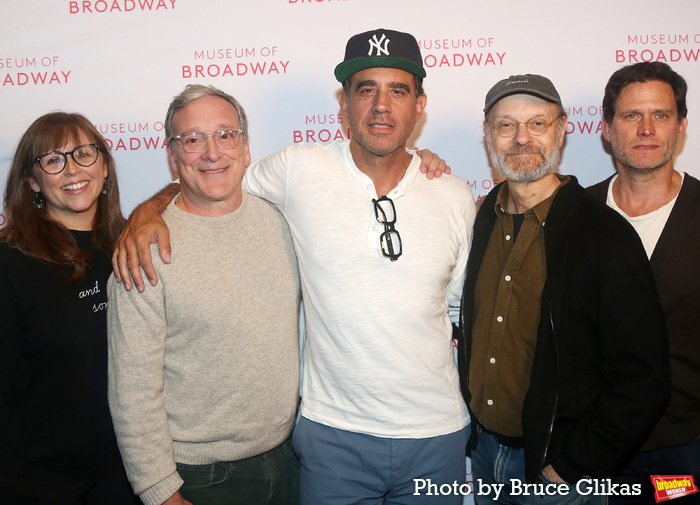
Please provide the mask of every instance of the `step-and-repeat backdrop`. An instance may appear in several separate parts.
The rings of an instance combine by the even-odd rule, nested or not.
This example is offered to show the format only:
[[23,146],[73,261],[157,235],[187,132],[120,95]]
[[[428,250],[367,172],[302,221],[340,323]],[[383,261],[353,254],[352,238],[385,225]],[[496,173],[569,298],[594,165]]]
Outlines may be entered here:
[[[353,34],[381,27],[411,32],[420,43],[427,72],[425,87],[429,105],[410,142],[437,152],[452,166],[453,173],[469,182],[476,197],[485,195],[495,183],[483,143],[482,112],[485,93],[497,81],[511,74],[539,73],[549,77],[559,90],[570,118],[561,172],[575,175],[587,186],[612,174],[613,165],[601,133],[601,102],[604,86],[611,72],[631,62],[659,60],[670,63],[689,83],[690,126],[687,139],[679,145],[676,167],[700,177],[700,143],[694,141],[694,108],[700,93],[700,7],[696,0],[581,1],[533,0],[528,2],[455,0],[7,0],[0,5],[0,111],[0,188],[3,192],[7,171],[19,137],[34,119],[50,110],[82,111],[108,140],[116,159],[125,214],[172,179],[164,150],[163,120],[170,99],[189,83],[212,84],[238,97],[249,114],[252,158],[261,157],[296,142],[323,142],[347,137],[347,129],[334,96],[340,87],[333,77],[333,67],[342,60],[346,40]],[[6,217],[0,212],[0,227]]]

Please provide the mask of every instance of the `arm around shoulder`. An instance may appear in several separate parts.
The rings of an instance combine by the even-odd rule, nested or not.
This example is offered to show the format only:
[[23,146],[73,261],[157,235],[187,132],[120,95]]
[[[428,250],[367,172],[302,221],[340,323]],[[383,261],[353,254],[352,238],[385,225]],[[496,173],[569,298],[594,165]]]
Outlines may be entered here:
[[161,214],[180,190],[180,185],[176,183],[171,183],[150,199],[134,209],[118,239],[112,258],[113,269],[116,281],[124,283],[124,288],[129,291],[132,287],[132,280],[138,291],[143,292],[144,286],[141,267],[152,285],[156,285],[157,279],[153,266],[150,249],[151,244],[158,243],[159,253],[164,262],[169,263],[171,248],[168,227],[161,218]]

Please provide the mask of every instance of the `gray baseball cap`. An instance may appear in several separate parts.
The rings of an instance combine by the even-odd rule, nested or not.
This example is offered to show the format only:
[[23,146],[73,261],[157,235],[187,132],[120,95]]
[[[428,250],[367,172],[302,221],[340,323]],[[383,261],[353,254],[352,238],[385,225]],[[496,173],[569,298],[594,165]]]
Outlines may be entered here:
[[533,95],[561,106],[561,99],[559,94],[551,81],[547,78],[540,75],[532,74],[526,74],[522,75],[513,75],[496,83],[487,93],[485,101],[484,113],[488,113],[495,103],[507,96],[521,93]]

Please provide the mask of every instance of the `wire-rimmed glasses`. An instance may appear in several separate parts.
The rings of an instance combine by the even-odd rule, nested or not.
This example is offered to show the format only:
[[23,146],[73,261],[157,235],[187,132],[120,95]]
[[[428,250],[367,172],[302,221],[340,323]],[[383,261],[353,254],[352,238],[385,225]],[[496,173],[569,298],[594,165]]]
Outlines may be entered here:
[[185,133],[171,137],[170,141],[179,140],[183,148],[186,152],[193,153],[202,152],[206,148],[207,138],[213,138],[215,143],[220,149],[225,150],[235,149],[238,145],[243,132],[241,129],[231,129],[227,130],[218,130],[211,134],[202,132],[193,132]]
[[553,123],[557,121],[562,116],[559,116],[551,121],[547,122],[545,118],[533,118],[527,121],[516,121],[509,119],[501,119],[489,125],[501,136],[508,138],[513,137],[517,132],[520,124],[525,124],[529,133],[535,136],[540,136],[546,133]]

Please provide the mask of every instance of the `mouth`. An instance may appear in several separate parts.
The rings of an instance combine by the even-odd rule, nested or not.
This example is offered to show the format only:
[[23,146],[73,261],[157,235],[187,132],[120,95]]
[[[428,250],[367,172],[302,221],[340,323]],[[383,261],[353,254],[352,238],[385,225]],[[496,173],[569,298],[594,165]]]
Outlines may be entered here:
[[61,189],[65,191],[74,191],[79,190],[87,186],[88,182],[89,181],[82,181],[63,186]]
[[206,174],[216,174],[221,173],[227,170],[228,167],[222,167],[224,168],[220,168],[205,170],[200,170],[201,173]]
[[388,131],[392,129],[393,125],[382,123],[371,123],[373,124],[369,124],[369,127],[374,130]]

